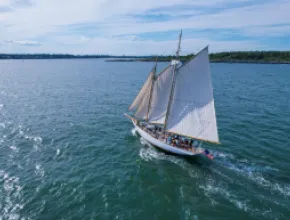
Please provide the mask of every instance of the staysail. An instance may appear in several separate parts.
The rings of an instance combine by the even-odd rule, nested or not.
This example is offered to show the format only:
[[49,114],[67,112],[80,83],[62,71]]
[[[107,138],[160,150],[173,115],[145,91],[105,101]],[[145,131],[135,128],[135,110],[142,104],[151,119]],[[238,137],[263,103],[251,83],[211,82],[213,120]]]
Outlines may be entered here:
[[170,65],[164,69],[157,77],[154,83],[153,87],[149,113],[149,122],[152,123],[164,124],[167,107],[169,99],[170,90],[172,82],[173,69],[173,65]]
[[134,111],[136,111],[134,115],[136,117],[135,118],[143,120],[148,120],[150,107],[151,100],[155,78],[156,69],[157,65],[157,61],[156,63],[149,75],[149,76],[147,80],[144,84],[141,90],[133,102],[129,109],[129,110]]
[[144,98],[150,89],[153,79],[155,73],[154,70],[154,68],[150,73],[148,78],[144,84],[142,88],[131,105],[129,108],[130,111],[136,111],[138,109]]
[[154,81],[154,76],[152,72],[150,75],[150,78],[149,85],[141,102],[135,114],[135,118],[143,120],[147,120],[148,115],[148,111],[150,103],[150,96],[152,89],[152,88]]
[[212,85],[210,72],[208,52],[208,47],[206,47],[196,55],[193,59],[176,69],[175,76],[175,80],[173,88],[173,93],[171,99],[171,103],[167,120],[166,129],[170,132],[203,140],[213,142],[219,142],[216,119]]

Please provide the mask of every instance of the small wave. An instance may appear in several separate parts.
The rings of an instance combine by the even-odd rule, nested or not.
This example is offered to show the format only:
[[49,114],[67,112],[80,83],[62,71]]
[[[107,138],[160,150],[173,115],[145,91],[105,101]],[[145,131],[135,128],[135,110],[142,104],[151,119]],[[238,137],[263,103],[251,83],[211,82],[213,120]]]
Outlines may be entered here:
[[157,151],[156,151],[150,147],[148,148],[141,148],[139,154],[142,159],[146,161],[151,161],[155,159],[158,159],[160,157]]
[[265,169],[272,171],[279,171],[279,169],[268,166],[266,166]]
[[184,194],[182,186],[180,186],[180,189],[179,192],[180,190],[181,200],[184,200]]
[[137,136],[137,132],[135,128],[131,130],[132,134],[132,135]]
[[18,133],[20,137],[24,138],[24,139],[33,141],[35,144],[36,145],[41,145],[43,140],[42,139],[40,136],[35,136],[26,134],[27,131],[29,131],[29,128],[23,129],[23,127],[24,126],[20,125],[19,126],[15,128],[15,127],[11,130],[11,134],[13,135]]
[[237,161],[241,163],[249,163],[248,159],[242,158],[244,159],[238,159]]
[[226,153],[220,152],[214,151],[216,152],[212,152],[215,158],[225,158],[234,159],[235,158],[234,155],[230,154],[231,153]]
[[17,177],[11,176],[13,177],[6,176],[4,183],[4,186],[3,186],[6,191],[9,192],[10,192],[15,189],[18,191],[20,191],[21,187],[19,185],[19,178]]
[[45,173],[43,168],[42,168],[40,164],[36,164],[35,168],[36,170],[35,171],[36,175],[38,175],[42,177],[43,177]]
[[149,142],[141,137],[140,139],[140,143],[143,145],[147,145],[149,147],[153,147]]
[[4,129],[6,128],[5,124],[4,123],[0,123],[0,127]]
[[22,188],[20,184],[19,178],[15,176],[11,176],[3,170],[0,170],[0,176],[1,180],[0,181],[3,182],[3,187],[0,191],[1,193],[2,201],[0,201],[1,210],[0,212],[1,216],[5,219],[19,219],[19,213],[23,208],[23,204],[18,203],[18,201],[21,197],[21,192]]
[[33,136],[25,135],[24,138],[29,140],[33,140],[36,144],[40,145],[42,142],[42,138],[39,136]]
[[10,146],[9,148],[15,152],[19,152],[19,149],[15,146]]
[[103,196],[103,201],[105,205],[105,209],[109,208],[108,207],[108,204],[107,197],[105,193],[103,193],[102,198]]

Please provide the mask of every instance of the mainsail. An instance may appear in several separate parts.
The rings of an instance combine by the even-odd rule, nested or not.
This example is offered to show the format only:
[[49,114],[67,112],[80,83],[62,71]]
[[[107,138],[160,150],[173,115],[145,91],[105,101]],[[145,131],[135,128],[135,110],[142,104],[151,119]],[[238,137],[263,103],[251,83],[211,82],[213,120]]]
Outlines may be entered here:
[[168,116],[166,126],[167,131],[202,140],[213,142],[219,142],[216,119],[212,85],[209,65],[208,46],[201,51],[193,59],[176,69],[172,96],[170,102]]
[[153,87],[149,113],[149,122],[153,123],[164,124],[167,107],[169,99],[170,90],[172,82],[173,69],[173,65],[170,65],[164,69],[157,77],[154,83]]

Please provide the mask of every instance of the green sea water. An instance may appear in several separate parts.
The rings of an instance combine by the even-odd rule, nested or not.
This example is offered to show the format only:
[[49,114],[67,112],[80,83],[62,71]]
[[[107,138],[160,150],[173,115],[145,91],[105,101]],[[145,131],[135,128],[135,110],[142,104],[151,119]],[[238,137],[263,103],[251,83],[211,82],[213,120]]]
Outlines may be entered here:
[[[203,144],[216,156],[213,165],[205,166],[193,161],[160,152],[136,135],[131,122],[123,116],[151,70],[154,63],[109,63],[99,59],[74,59],[70,60],[10,60],[0,61],[0,219],[64,219],[178,219],[182,220],[227,219],[290,219],[290,65],[220,64],[211,64],[218,127],[221,145]],[[164,63],[159,65],[158,69],[165,67]]]

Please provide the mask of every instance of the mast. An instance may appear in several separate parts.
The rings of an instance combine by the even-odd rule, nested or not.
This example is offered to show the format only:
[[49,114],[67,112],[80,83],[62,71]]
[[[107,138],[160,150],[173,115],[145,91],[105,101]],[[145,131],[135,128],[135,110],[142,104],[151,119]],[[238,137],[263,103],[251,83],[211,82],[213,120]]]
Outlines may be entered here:
[[157,65],[158,55],[156,58],[155,66],[154,66],[152,71],[153,77],[153,78],[150,90],[149,101],[147,115],[147,121],[149,121],[149,113],[151,104],[152,94],[154,86],[155,80],[155,76]]
[[181,45],[182,31],[182,29],[179,36],[179,40],[178,47],[176,53],[176,59],[180,58],[179,57],[179,53],[181,49],[180,45],[181,47]]
[[[167,107],[166,113],[164,126],[164,130],[168,129],[167,128],[167,122],[169,114],[169,113],[171,106],[172,100],[174,89],[176,77],[176,68],[177,62],[174,62],[174,66],[172,80],[172,84],[170,92],[169,101]],[[176,59],[180,58],[179,57],[180,48],[181,44],[182,30],[181,31],[179,37],[178,47],[176,53]]]

